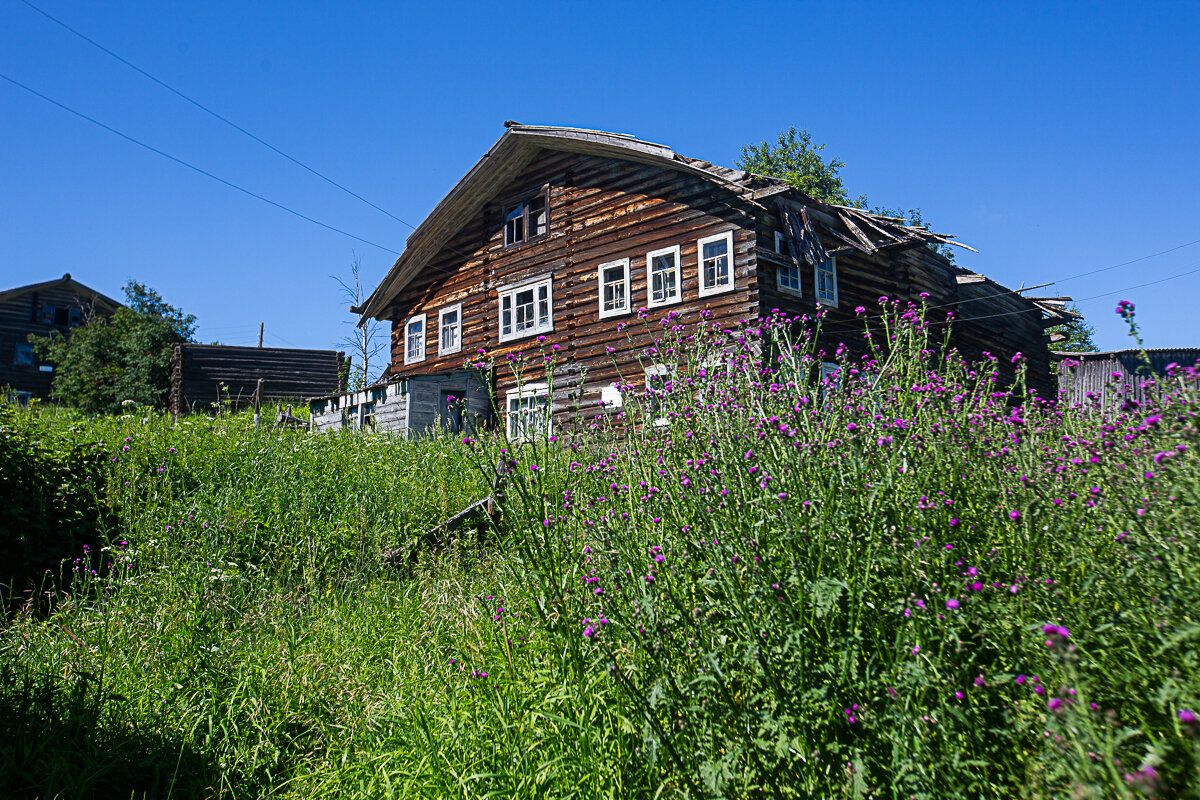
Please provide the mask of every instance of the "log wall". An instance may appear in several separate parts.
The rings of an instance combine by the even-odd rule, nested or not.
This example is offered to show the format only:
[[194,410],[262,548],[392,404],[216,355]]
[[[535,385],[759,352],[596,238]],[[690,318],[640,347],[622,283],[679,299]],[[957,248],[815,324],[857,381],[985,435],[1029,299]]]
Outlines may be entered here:
[[[520,353],[540,359],[543,351],[570,367],[555,375],[555,409],[563,415],[578,410],[586,414],[597,412],[602,390],[623,375],[642,379],[636,353],[654,341],[658,319],[668,312],[677,312],[679,324],[695,324],[704,310],[729,327],[757,315],[753,221],[733,194],[701,178],[658,167],[579,154],[545,151],[487,205],[397,297],[388,315],[393,319],[391,376],[415,376],[462,368],[463,363],[495,359],[496,391],[501,401],[518,384],[507,357]],[[553,329],[540,341],[534,336],[501,344],[498,287],[553,275]],[[539,239],[505,247],[500,206],[507,200],[549,184],[549,232]],[[734,235],[734,290],[700,298],[697,259],[697,240],[730,230]],[[640,319],[638,311],[647,306],[647,252],[676,245],[681,249],[682,302],[652,309]],[[631,313],[599,319],[598,265],[622,258],[630,258]],[[462,302],[463,351],[445,358],[438,356],[438,310]],[[426,313],[426,361],[404,366],[404,323],[411,315]],[[528,383],[546,380],[536,365],[522,379]]]
[[176,415],[209,408],[215,403],[230,401],[234,406],[244,406],[252,402],[259,378],[263,381],[263,401],[285,401],[330,394],[342,390],[344,353],[324,350],[242,347],[218,345],[181,344],[175,346],[171,364],[171,383],[167,408]]

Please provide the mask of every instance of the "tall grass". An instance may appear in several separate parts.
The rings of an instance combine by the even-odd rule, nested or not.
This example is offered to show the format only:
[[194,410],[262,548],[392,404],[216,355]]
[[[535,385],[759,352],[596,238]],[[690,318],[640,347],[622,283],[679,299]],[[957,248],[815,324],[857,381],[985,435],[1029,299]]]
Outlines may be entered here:
[[[73,581],[48,583],[54,610],[20,615],[2,632],[0,697],[11,712],[0,751],[0,785],[10,796],[101,796],[113,789],[145,797],[901,796],[906,797],[1195,796],[1200,782],[1197,523],[1197,374],[1184,367],[1159,386],[1160,405],[1102,414],[1061,408],[1015,387],[999,390],[993,364],[969,365],[941,355],[915,309],[895,309],[886,339],[821,382],[812,340],[780,316],[736,332],[682,328],[668,315],[644,360],[664,367],[649,391],[641,375],[627,377],[623,408],[518,446],[490,435],[406,439],[255,430],[247,419],[174,421],[144,412],[85,424],[106,455],[96,500],[115,520],[98,569],[80,555]],[[402,574],[382,567],[381,557],[486,493],[497,459],[509,473],[501,537],[421,556]],[[63,431],[75,418],[46,412],[23,420],[33,431]]]

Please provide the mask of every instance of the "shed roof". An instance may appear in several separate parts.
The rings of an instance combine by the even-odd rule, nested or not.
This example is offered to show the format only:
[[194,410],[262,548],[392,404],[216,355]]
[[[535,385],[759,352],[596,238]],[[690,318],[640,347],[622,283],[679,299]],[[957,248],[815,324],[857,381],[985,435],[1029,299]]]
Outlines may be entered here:
[[6,300],[36,291],[42,291],[52,289],[61,289],[72,291],[93,301],[111,311],[123,306],[123,304],[73,279],[70,273],[66,273],[60,278],[0,291],[0,301]]
[[386,318],[387,306],[479,209],[526,167],[540,149],[573,152],[659,166],[691,174],[724,187],[750,205],[765,208],[764,201],[770,198],[794,200],[813,210],[812,227],[866,253],[892,246],[928,242],[961,245],[948,235],[934,233],[920,227],[902,225],[903,220],[848,207],[824,203],[801,192],[780,179],[724,167],[677,154],[668,146],[641,140],[632,135],[568,127],[524,125],[509,121],[503,134],[408,237],[405,248],[381,283],[355,312],[361,314],[361,324],[371,317]]

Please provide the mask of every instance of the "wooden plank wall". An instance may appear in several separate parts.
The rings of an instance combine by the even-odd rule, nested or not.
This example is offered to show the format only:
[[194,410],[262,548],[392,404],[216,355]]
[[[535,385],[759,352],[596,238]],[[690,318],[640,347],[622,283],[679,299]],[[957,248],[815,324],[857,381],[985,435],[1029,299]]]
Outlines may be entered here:
[[[544,151],[465,228],[398,297],[390,310],[393,321],[391,375],[410,376],[462,368],[463,360],[496,359],[496,395],[501,398],[518,383],[506,357],[520,352],[540,362],[545,352],[561,363],[587,365],[586,386],[574,389],[579,401],[568,403],[556,393],[555,404],[561,418],[573,414],[577,406],[585,415],[598,411],[601,389],[617,380],[619,374],[641,376],[637,355],[660,335],[657,321],[668,312],[679,313],[677,322],[693,326],[707,309],[715,320],[732,327],[757,315],[753,221],[736,197],[708,181],[668,169],[593,156]],[[553,273],[554,329],[541,343],[532,337],[501,345],[497,287]],[[549,234],[532,241],[505,248],[500,207],[506,199],[548,184],[550,188]],[[682,303],[649,310],[649,322],[638,318],[638,309],[647,305],[646,253],[675,244],[681,247]],[[698,294],[697,239],[734,230],[734,290],[702,298]],[[599,320],[598,264],[626,257],[630,259],[632,312],[624,316]],[[444,358],[437,356],[437,310],[461,302],[463,306],[463,352]],[[403,324],[409,315],[427,314],[426,362],[404,366]],[[525,373],[524,381],[545,381],[537,365]],[[617,329],[623,321],[629,330]]]
[[171,366],[171,386],[167,407],[175,414],[207,409],[215,402],[230,401],[236,406],[244,406],[252,401],[258,380],[263,379],[263,399],[275,401],[294,400],[336,392],[344,388],[341,383],[344,354],[334,351],[182,344],[176,345]]
[[1149,375],[1144,372],[1142,357],[1138,351],[1130,350],[1095,353],[1063,353],[1055,354],[1061,359],[1058,364],[1059,382],[1065,401],[1073,406],[1111,410],[1131,397],[1140,404],[1146,402],[1147,391],[1143,384],[1151,376],[1158,377],[1166,375],[1168,365],[1174,363],[1184,367],[1200,365],[1200,348],[1173,348],[1147,350],[1151,371]]
[[[939,255],[924,246],[894,247],[872,254],[846,248],[838,249],[827,242],[830,252],[837,252],[838,306],[827,309],[818,346],[828,355],[836,352],[840,344],[857,357],[867,351],[863,336],[867,324],[877,331],[881,312],[880,297],[917,302],[925,292],[933,345],[940,345],[946,325],[950,327],[950,344],[969,360],[978,361],[986,351],[998,357],[1002,374],[1007,381],[1013,378],[1011,359],[1018,351],[1026,357],[1029,383],[1043,397],[1053,397],[1056,384],[1039,311],[1030,301],[989,281],[960,285],[956,281],[957,270]],[[759,295],[764,316],[777,308],[792,315],[816,313],[813,268],[801,264],[801,296],[777,288],[777,269],[792,262],[774,252],[774,232],[782,228],[776,214],[769,212],[758,216]],[[860,306],[866,310],[860,318],[853,310]],[[947,323],[946,312],[953,312],[954,320]]]
[[30,391],[35,397],[48,398],[53,377],[53,372],[40,370],[37,361],[31,366],[14,364],[16,344],[26,342],[30,333],[45,337],[54,331],[66,334],[71,329],[67,326],[59,326],[42,323],[42,307],[47,304],[90,312],[90,303],[70,288],[50,287],[17,295],[0,301],[0,387],[10,386],[17,391]]

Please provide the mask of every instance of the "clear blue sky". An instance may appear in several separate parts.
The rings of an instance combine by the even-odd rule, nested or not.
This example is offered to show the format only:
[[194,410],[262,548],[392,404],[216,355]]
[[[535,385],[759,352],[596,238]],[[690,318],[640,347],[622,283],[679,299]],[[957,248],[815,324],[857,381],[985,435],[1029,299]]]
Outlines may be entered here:
[[[932,225],[980,249],[958,261],[1011,287],[1055,280],[1176,248],[1172,252],[1043,290],[1077,297],[1104,350],[1131,345],[1113,309],[1120,298],[1134,300],[1149,347],[1200,345],[1200,3],[1149,3],[594,3],[171,3],[35,0],[45,11],[409,223],[416,225],[501,133],[505,119],[627,132],[732,167],[744,143],[773,137],[791,125],[807,129],[843,162],[848,189],[880,205],[921,208]],[[336,347],[351,318],[331,275],[345,275],[356,252],[370,290],[389,268],[395,256],[306,222],[131,144],[0,80],[0,289],[70,273],[86,284],[118,298],[125,280],[136,277],[199,318],[201,340],[252,345],[263,320],[269,344],[321,348]],[[308,216],[398,251],[412,230],[337,190],[162,89],[16,0],[0,0],[0,72],[120,131]],[[1127,288],[1187,272],[1193,274],[1140,288]]]

